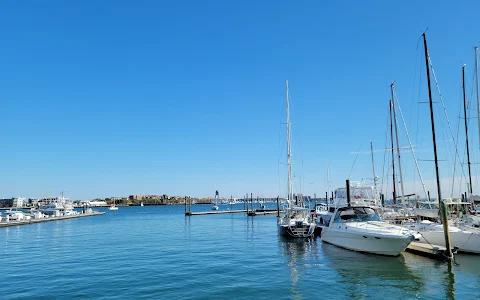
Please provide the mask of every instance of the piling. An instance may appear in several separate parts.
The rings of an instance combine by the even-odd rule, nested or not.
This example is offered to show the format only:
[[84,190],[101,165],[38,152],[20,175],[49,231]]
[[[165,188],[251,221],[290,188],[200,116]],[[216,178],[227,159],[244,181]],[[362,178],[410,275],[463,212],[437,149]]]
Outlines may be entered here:
[[351,200],[350,197],[350,182],[347,178],[346,182],[346,186],[347,200],[347,206],[350,207]]
[[448,227],[448,219],[445,204],[443,200],[439,201],[440,208],[440,212],[442,220],[444,230],[446,253],[447,258],[452,259],[453,257],[450,241],[450,235]]
[[251,207],[251,211],[254,211],[253,198],[253,193],[251,193],[250,197]]
[[279,196],[277,196],[277,216],[279,219],[280,215],[280,209],[279,200]]
[[385,204],[384,195],[382,192],[380,196],[381,196],[381,202],[382,208]]

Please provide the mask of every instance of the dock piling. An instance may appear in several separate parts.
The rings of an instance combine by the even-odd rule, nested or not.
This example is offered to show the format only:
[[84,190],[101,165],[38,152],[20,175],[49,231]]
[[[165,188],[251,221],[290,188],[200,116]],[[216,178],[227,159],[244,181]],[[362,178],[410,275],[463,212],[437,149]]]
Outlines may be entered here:
[[347,178],[346,182],[346,186],[347,200],[347,206],[350,207],[351,200],[350,195],[350,182]]
[[279,200],[279,196],[277,196],[277,201],[276,199],[277,203],[277,216],[279,219],[280,215],[280,207]]

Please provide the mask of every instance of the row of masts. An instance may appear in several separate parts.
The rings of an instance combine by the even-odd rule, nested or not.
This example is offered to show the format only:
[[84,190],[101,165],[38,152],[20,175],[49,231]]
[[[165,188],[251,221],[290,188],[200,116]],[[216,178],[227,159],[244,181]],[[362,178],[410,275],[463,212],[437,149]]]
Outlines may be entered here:
[[[390,134],[392,164],[393,194],[393,201],[396,205],[396,199],[401,197],[402,205],[405,206],[404,198],[405,194],[403,180],[401,162],[401,154],[398,133],[398,125],[396,113],[395,94],[394,83],[390,84],[391,96],[389,103],[390,120],[389,124]],[[426,74],[427,78],[430,114],[435,166],[436,179],[441,218],[444,230],[446,250],[447,250],[446,256],[453,258],[450,242],[450,236],[448,228],[448,220],[444,206],[441,190],[440,177],[438,163],[438,157],[436,141],[434,115],[430,76],[430,58],[428,52],[427,42],[425,33],[423,33],[424,48],[425,54]],[[467,107],[465,84],[465,66],[462,66],[462,89],[463,95],[464,117],[468,171],[469,180],[468,183],[468,191],[471,196],[473,192],[468,134]],[[480,106],[478,68],[478,47],[475,47],[475,72],[476,94],[478,116],[479,138],[480,141]],[[395,142],[397,153],[399,178],[401,191],[401,196],[397,197],[397,181],[395,169]],[[373,147],[371,142],[370,146],[372,154],[372,164],[374,180],[374,185],[376,186],[375,168],[373,162]]]
[[[396,114],[396,106],[395,100],[394,83],[390,84],[391,94],[391,99],[389,102],[390,122],[389,122],[391,142],[392,171],[393,189],[392,193],[394,205],[399,197],[401,199],[403,205],[404,203],[404,198],[405,194],[403,182],[400,147],[398,135],[398,126]],[[468,191],[469,195],[473,195],[473,188],[471,170],[471,165],[468,134],[468,124],[467,107],[465,81],[465,64],[462,68],[462,91],[463,95],[464,121],[466,144],[466,148],[468,172]],[[478,47],[474,47],[475,53],[475,78],[478,119],[479,139],[480,141],[480,103],[478,71]],[[396,179],[395,162],[395,142],[397,151],[399,180]],[[374,184],[376,186],[375,168],[373,162],[373,151],[372,142],[370,144],[372,155],[372,161]],[[400,183],[401,191],[401,195],[398,197],[397,186],[398,181]],[[429,96],[431,96],[431,86],[429,86]],[[429,76],[430,71],[429,69],[426,76]],[[429,59],[426,64],[429,68]],[[430,200],[428,194],[427,196],[428,200]],[[467,195],[464,196],[468,199]]]

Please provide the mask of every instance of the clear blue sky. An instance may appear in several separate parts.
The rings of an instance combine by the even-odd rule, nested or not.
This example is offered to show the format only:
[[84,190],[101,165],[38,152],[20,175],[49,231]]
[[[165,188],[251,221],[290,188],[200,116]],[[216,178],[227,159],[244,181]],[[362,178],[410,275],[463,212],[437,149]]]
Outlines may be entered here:
[[[0,108],[3,118],[1,128],[0,197],[22,196],[39,198],[46,189],[56,196],[62,190],[73,199],[135,194],[155,194],[213,196],[215,186],[223,196],[241,196],[248,192],[266,197],[285,193],[285,132],[284,117],[285,79],[289,80],[292,105],[291,111],[296,189],[302,188],[305,194],[325,194],[326,161],[329,157],[333,188],[343,185],[350,172],[357,150],[368,151],[371,140],[377,150],[384,148],[390,82],[395,81],[398,96],[410,124],[415,124],[417,101],[427,101],[422,46],[417,41],[426,27],[430,51],[443,95],[456,131],[462,62],[469,64],[469,84],[473,73],[473,46],[480,42],[478,18],[480,2],[422,1],[106,1],[3,1],[0,5]],[[353,181],[371,177],[370,155],[360,154],[350,176]],[[420,136],[419,150],[432,150],[429,130]],[[383,168],[383,152],[375,152],[378,174]],[[427,179],[435,179],[428,162],[423,162]],[[428,119],[428,107],[420,106],[419,119]],[[433,155],[427,151],[417,155],[430,160]],[[413,178],[413,169],[405,172]]]

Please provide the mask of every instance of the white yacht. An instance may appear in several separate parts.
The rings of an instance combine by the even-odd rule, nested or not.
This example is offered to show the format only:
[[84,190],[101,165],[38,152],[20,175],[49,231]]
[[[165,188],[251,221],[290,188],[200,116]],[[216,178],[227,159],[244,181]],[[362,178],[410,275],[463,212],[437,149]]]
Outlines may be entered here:
[[[457,248],[459,252],[464,252],[469,253],[480,254],[480,229],[461,225],[457,227],[449,225],[450,245]],[[438,223],[427,220],[422,220],[424,221],[407,223],[405,227],[422,235],[418,240],[422,243],[426,243],[445,247],[445,237],[444,235],[443,224]]]
[[343,248],[356,251],[391,256],[397,256],[416,238],[410,230],[384,222],[380,218],[371,207],[365,206],[354,207],[348,206],[335,209],[335,213],[328,226],[323,228],[321,237],[323,241],[337,246]]
[[10,209],[7,213],[5,219],[9,221],[14,221],[29,220],[31,217],[27,215],[22,211],[14,211]]
[[[372,208],[376,210],[381,209],[378,192],[375,186],[357,183],[350,185],[350,190],[351,198],[350,206],[363,206]],[[334,194],[333,205],[323,203],[317,204],[315,212],[316,212],[316,218],[317,226],[323,227],[329,225],[331,219],[335,212],[335,208],[348,206],[347,199],[347,195],[346,186],[335,190]]]
[[70,215],[79,214],[73,210],[73,205],[71,201],[67,198],[62,196],[63,197],[58,197],[53,199],[49,199],[47,203],[40,206],[38,210],[47,216],[55,216],[55,217],[67,215]]

